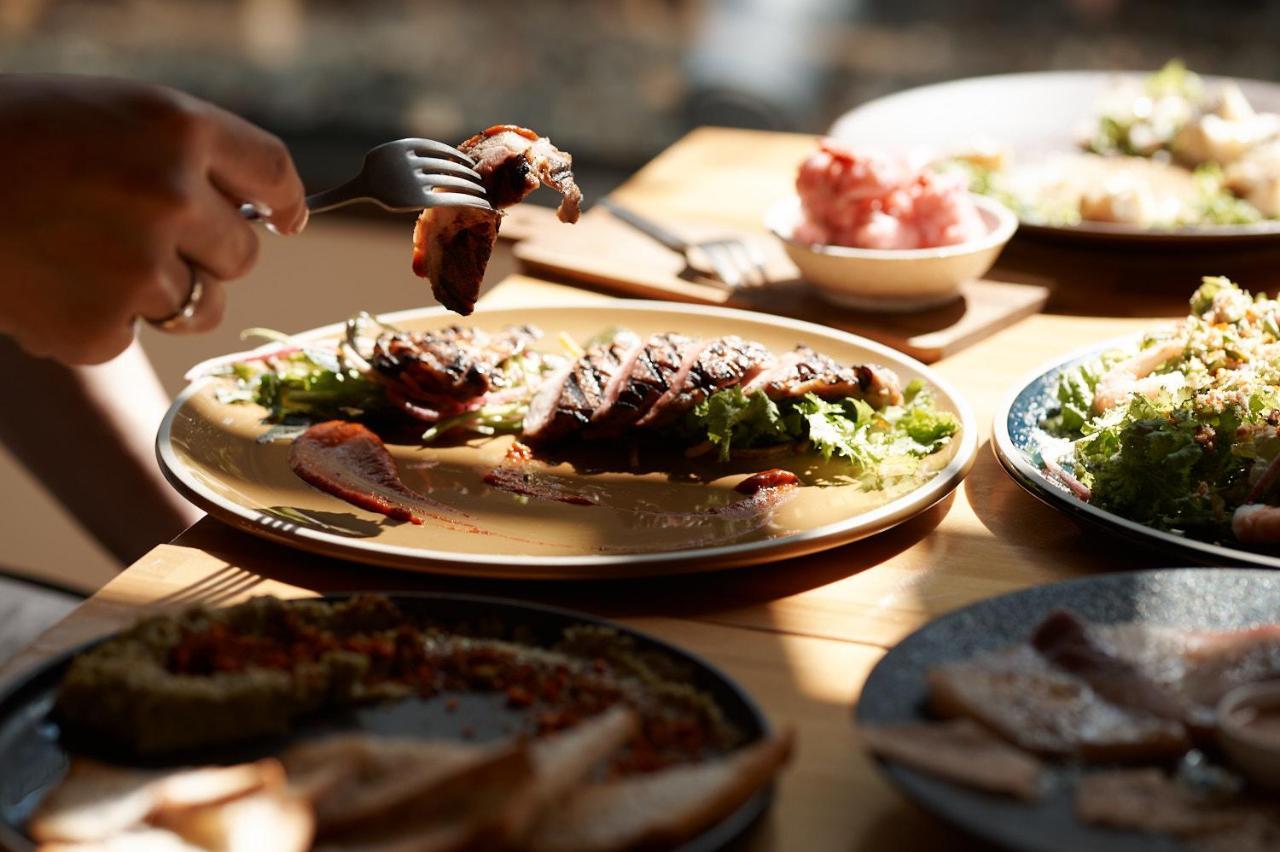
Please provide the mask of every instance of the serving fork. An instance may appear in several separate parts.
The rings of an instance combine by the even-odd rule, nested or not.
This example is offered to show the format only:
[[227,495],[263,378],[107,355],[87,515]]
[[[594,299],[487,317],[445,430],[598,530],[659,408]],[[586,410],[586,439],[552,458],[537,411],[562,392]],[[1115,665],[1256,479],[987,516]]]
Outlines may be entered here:
[[683,256],[690,268],[697,268],[701,265],[709,265],[718,280],[731,290],[743,287],[759,287],[767,283],[764,261],[758,247],[743,239],[730,237],[693,242],[685,240],[653,221],[605,197],[599,204],[611,212],[615,217]]
[[[374,203],[391,212],[406,212],[438,207],[467,207],[491,209],[472,159],[457,149],[437,141],[418,138],[406,138],[378,145],[366,153],[362,170],[357,175],[339,186],[307,196],[306,203],[310,213],[318,213],[360,202]],[[241,206],[242,215],[251,220],[264,218],[264,211],[252,203]]]

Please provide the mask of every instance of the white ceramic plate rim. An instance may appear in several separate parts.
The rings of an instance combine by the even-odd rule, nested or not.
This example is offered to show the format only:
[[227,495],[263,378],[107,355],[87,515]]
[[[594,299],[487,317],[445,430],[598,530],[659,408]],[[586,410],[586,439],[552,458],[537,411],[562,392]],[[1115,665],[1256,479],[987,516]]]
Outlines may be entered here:
[[958,244],[937,247],[910,249],[872,249],[825,244],[811,244],[793,240],[789,222],[797,215],[800,202],[798,196],[792,195],[780,200],[770,207],[764,217],[765,228],[783,242],[807,252],[846,258],[895,261],[938,259],[979,253],[1007,243],[1019,226],[1019,220],[1013,212],[997,200],[974,193],[968,193],[974,203],[994,218],[995,224],[984,236]]
[[[278,519],[230,502],[199,481],[177,455],[172,444],[172,426],[180,410],[210,379],[196,380],[180,393],[162,420],[156,440],[157,454],[164,474],[175,487],[214,516],[259,535],[330,555],[337,551],[354,560],[365,559],[398,568],[410,564],[441,573],[450,573],[450,567],[477,566],[508,569],[504,576],[533,578],[538,575],[517,570],[522,567],[538,569],[632,566],[650,566],[649,574],[659,565],[691,560],[727,566],[762,561],[774,550],[786,550],[796,555],[833,546],[892,527],[925,510],[954,490],[976,460],[977,432],[973,410],[947,382],[919,361],[873,341],[816,324],[744,310],[643,300],[615,300],[597,305],[571,301],[540,303],[536,311],[602,309],[619,313],[635,310],[719,317],[776,326],[861,347],[881,359],[890,368],[905,367],[924,376],[946,406],[953,408],[961,422],[961,440],[952,458],[930,480],[914,490],[879,507],[844,520],[789,535],[738,544],[655,553],[552,556],[468,553],[358,541],[297,526],[281,531]],[[442,308],[419,308],[381,315],[390,322],[450,315]],[[335,335],[345,327],[342,321],[292,336],[305,341]],[[795,547],[806,543],[813,545],[807,551]],[[615,576],[636,576],[628,571]]]
[[[1226,238],[1273,237],[1280,235],[1280,218],[1249,224],[1222,225],[1212,224],[1179,226],[1175,228],[1146,227],[1121,223],[1083,222],[1071,225],[1057,225],[1019,218],[1020,225],[1026,230],[1039,233],[1124,238],[1168,238],[1191,239],[1202,238],[1209,240]],[[859,111],[896,98],[959,87],[976,82],[993,82],[1001,80],[1020,81],[1084,75],[1115,79],[1148,77],[1154,71],[1124,70],[1107,71],[1091,70],[1039,71],[976,76],[919,86],[888,94],[865,103],[846,113],[830,128],[829,133],[836,131]],[[1201,79],[1211,85],[1229,80],[1252,85],[1278,86],[1274,81],[1232,76],[1197,74]]]
[[1145,332],[1138,332],[1077,349],[1028,373],[1002,398],[996,410],[992,426],[993,448],[998,460],[1023,487],[1028,487],[1019,477],[1038,486],[1037,496],[1054,501],[1103,525],[1117,528],[1129,537],[1158,542],[1167,547],[1201,554],[1207,563],[1232,564],[1244,563],[1280,569],[1280,558],[1202,541],[1159,530],[1103,510],[1077,498],[1030,463],[1020,448],[1016,447],[1008,430],[1009,414],[1017,397],[1032,383],[1049,373],[1058,371],[1074,361],[1111,350],[1132,345],[1140,341]]

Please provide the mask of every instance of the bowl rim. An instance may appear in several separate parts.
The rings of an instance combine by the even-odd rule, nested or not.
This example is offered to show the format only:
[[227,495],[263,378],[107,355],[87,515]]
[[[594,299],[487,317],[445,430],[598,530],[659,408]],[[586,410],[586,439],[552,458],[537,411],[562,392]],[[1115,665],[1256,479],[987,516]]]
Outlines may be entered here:
[[1280,679],[1271,679],[1263,681],[1239,686],[1227,692],[1219,702],[1216,708],[1216,716],[1220,734],[1252,748],[1273,755],[1280,756],[1280,741],[1258,736],[1234,719],[1235,712],[1246,706],[1256,706],[1275,707],[1280,706]]
[[994,217],[995,223],[985,235],[976,239],[953,245],[911,249],[873,249],[822,244],[812,244],[794,240],[784,228],[781,221],[784,216],[793,215],[801,203],[798,195],[793,194],[779,200],[769,207],[764,216],[764,223],[767,230],[788,246],[810,253],[850,259],[881,260],[915,260],[948,258],[976,254],[1005,245],[1012,237],[1020,224],[1016,214],[1006,206],[993,198],[968,191],[970,198],[980,210]]

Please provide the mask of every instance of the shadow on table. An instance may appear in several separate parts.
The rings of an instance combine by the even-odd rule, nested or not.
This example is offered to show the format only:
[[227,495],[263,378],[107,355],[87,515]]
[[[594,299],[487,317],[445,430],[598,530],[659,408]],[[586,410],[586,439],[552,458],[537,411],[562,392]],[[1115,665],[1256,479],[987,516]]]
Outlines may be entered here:
[[360,518],[351,512],[333,512],[280,505],[260,508],[262,513],[271,517],[272,521],[266,525],[271,529],[286,533],[300,528],[350,538],[369,538],[378,535],[384,523],[397,523],[393,521],[373,522]]
[[1155,242],[1124,246],[1020,235],[1007,246],[989,277],[995,280],[1045,285],[1051,289],[1047,312],[1089,316],[1141,317],[1178,317],[1187,314],[1189,298],[1204,275],[1226,275],[1249,290],[1273,293],[1280,289],[1280,241],[1195,247],[1187,243]]
[[864,833],[849,847],[852,852],[879,852],[883,850],[900,848],[902,837],[910,837],[916,849],[948,850],[946,852],[980,852],[991,847],[957,830],[913,805],[904,799],[901,806],[879,815]]
[[283,583],[324,592],[356,590],[409,590],[472,593],[539,601],[567,607],[588,607],[594,612],[610,615],[696,616],[708,611],[747,606],[791,596],[841,580],[885,561],[923,540],[939,525],[955,501],[954,492],[922,514],[883,533],[832,550],[798,559],[706,573],[627,579],[547,581],[501,580],[440,576],[356,564],[342,560],[311,555],[242,533],[210,526],[210,535],[202,535],[203,526],[195,527],[185,535],[182,544],[206,549],[216,557],[229,536],[235,536],[235,555],[228,567]]
[[[1082,525],[1072,516],[1050,507],[1017,485],[999,463],[988,441],[979,449],[977,461],[964,483],[963,490],[975,516],[996,538],[1027,551],[1029,559],[1039,552],[1067,553],[1079,556],[1062,566],[1076,574],[1085,573],[1150,568],[1169,563],[1154,549],[1137,545],[1103,532],[1098,528]],[[1106,546],[1098,547],[1099,536],[1105,538]]]

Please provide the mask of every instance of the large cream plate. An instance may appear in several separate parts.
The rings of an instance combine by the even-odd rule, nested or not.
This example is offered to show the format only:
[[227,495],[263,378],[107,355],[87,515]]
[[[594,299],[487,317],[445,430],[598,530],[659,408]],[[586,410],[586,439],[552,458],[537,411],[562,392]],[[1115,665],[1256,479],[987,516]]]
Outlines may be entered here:
[[[1077,151],[1082,128],[1095,127],[1100,103],[1121,78],[1143,79],[1150,72],[1055,71],[995,75],[944,82],[892,94],[861,105],[838,118],[829,134],[864,145],[899,149],[915,147],[944,152],[979,143],[995,145],[1013,153],[1016,169],[1031,166],[1054,154]],[[1075,225],[1051,225],[1024,220],[1018,234],[1095,242],[1162,245],[1175,243],[1199,246],[1280,240],[1280,220],[1271,219],[1248,225],[1203,225],[1169,228],[1085,221]],[[1274,82],[1234,78],[1255,109],[1270,112],[1280,111],[1280,86]],[[1227,78],[1201,75],[1210,92]]]
[[[183,391],[163,420],[157,439],[158,456],[166,476],[188,498],[220,520],[260,536],[328,556],[419,571],[506,578],[602,578],[691,572],[788,558],[841,545],[887,529],[927,509],[952,491],[971,467],[976,453],[976,430],[971,410],[946,383],[920,363],[874,342],[817,325],[730,309],[636,301],[616,301],[603,305],[545,305],[534,308],[481,310],[465,321],[490,331],[511,323],[537,323],[547,334],[540,346],[553,348],[559,331],[583,340],[609,327],[624,326],[642,334],[671,330],[705,337],[732,334],[758,340],[778,352],[804,342],[846,363],[873,362],[893,368],[905,382],[921,377],[931,384],[940,405],[960,417],[961,432],[936,460],[937,472],[928,480],[887,500],[872,498],[856,486],[810,484],[840,471],[811,457],[756,459],[719,467],[682,461],[679,453],[642,455],[637,473],[625,449],[560,462],[547,473],[598,499],[598,506],[584,506],[524,497],[486,487],[482,477],[500,461],[513,438],[482,439],[455,446],[390,445],[406,484],[468,515],[466,522],[487,532],[479,534],[429,520],[422,526],[394,522],[310,488],[288,469],[288,442],[264,442],[263,410],[255,405],[219,403],[216,394],[221,378],[200,379]],[[753,518],[708,511],[742,497],[731,488],[746,474],[769,467],[791,468],[807,481],[795,496],[771,512]],[[426,329],[456,323],[459,318],[436,308],[392,314],[385,319],[405,328]],[[338,323],[298,335],[303,341],[336,337],[342,328]]]

